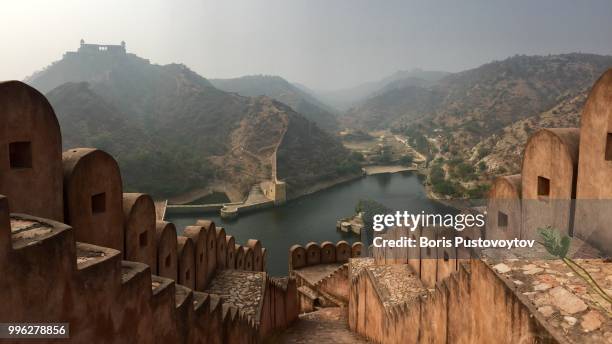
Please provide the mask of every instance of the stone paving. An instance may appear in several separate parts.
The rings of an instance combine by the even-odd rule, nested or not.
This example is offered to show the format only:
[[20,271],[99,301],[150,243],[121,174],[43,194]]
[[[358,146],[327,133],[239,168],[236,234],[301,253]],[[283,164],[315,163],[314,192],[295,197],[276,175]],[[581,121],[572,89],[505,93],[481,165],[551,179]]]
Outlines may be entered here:
[[25,219],[19,217],[11,216],[10,220],[12,239],[15,242],[19,242],[24,245],[32,243],[50,234],[54,230],[51,226],[41,222]]
[[374,277],[374,282],[381,294],[383,304],[386,308],[412,301],[423,295],[427,295],[427,290],[422,284],[419,278],[413,274],[411,268],[407,265],[403,264],[401,265],[381,265],[368,268]]
[[[491,254],[484,253],[486,262],[516,288],[516,292],[526,296],[529,300],[550,325],[565,335],[570,342],[583,343],[612,343],[612,305],[596,294],[586,281],[581,278],[560,259],[556,259],[544,253],[543,247],[539,247],[530,251],[527,259],[521,250],[509,250],[503,258],[498,256],[498,252]],[[586,270],[608,295],[612,295],[612,262],[606,259],[573,259]]]
[[236,307],[247,315],[253,318],[257,323],[259,322],[258,313],[261,301],[264,295],[265,281],[265,272],[257,272],[234,270],[219,270],[205,291],[206,293],[219,295],[225,302]]
[[375,265],[375,262],[373,258],[365,257],[363,258],[351,258],[349,264],[349,274],[350,278],[351,278],[357,275],[364,269]]
[[334,308],[324,308],[317,311],[301,315],[292,326],[283,332],[272,337],[265,341],[265,343],[285,343],[308,344],[338,344],[369,343],[368,341],[354,332],[350,331],[347,324],[347,317],[346,308],[332,307]]

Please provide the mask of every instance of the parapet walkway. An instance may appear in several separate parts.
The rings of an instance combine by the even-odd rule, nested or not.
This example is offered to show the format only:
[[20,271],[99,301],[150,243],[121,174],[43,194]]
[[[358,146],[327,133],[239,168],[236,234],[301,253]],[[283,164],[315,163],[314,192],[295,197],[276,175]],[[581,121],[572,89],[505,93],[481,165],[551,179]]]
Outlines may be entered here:
[[334,307],[332,308],[323,308],[314,312],[301,315],[297,321],[289,328],[275,337],[272,337],[267,343],[326,344],[334,344],[371,343],[348,328],[346,308]]

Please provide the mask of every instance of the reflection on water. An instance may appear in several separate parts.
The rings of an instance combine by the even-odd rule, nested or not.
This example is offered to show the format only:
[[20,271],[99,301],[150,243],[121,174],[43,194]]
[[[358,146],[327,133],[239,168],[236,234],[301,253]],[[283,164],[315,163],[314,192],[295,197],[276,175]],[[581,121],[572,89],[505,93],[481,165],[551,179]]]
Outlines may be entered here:
[[168,215],[166,220],[175,223],[180,232],[186,226],[194,224],[197,218],[208,218],[214,220],[217,225],[225,228],[227,233],[235,237],[237,243],[244,244],[250,238],[260,239],[268,251],[267,270],[274,276],[286,275],[288,263],[288,248],[294,244],[304,245],[310,241],[316,242],[346,240],[351,243],[359,240],[358,236],[337,231],[335,227],[337,219],[353,215],[356,203],[361,199],[372,199],[394,210],[405,210],[411,212],[432,212],[443,211],[444,207],[426,198],[424,189],[417,175],[410,172],[373,175],[335,186],[326,190],[289,202],[283,206],[250,214],[240,215],[238,219],[229,221],[221,220],[217,214],[192,214]]

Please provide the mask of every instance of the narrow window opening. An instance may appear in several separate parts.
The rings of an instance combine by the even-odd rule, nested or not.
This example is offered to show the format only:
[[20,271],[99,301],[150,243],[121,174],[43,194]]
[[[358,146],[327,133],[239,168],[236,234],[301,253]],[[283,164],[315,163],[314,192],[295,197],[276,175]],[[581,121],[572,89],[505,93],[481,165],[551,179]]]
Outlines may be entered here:
[[203,261],[203,253],[200,253],[199,258],[199,262],[202,263]]
[[148,243],[148,236],[146,230],[139,235],[139,244],[141,248],[144,247],[146,247]]
[[537,185],[537,190],[538,196],[548,197],[550,194],[550,179],[540,176],[538,176]]
[[32,161],[31,142],[14,142],[9,144],[9,153],[10,167],[13,169],[17,169],[32,168]]
[[96,194],[91,197],[91,205],[92,213],[94,214],[101,213],[105,212],[106,208],[106,200],[105,193],[98,193],[100,194]]
[[507,227],[508,225],[508,215],[500,211],[498,213],[498,227]]
[[191,276],[190,275],[190,270],[188,270],[190,269],[186,270],[185,275],[185,280],[188,281],[189,281]]
[[171,255],[167,255],[167,257],[165,259],[165,263],[164,263],[166,268],[169,268],[171,264]]
[[449,256],[447,252],[444,252],[443,257],[444,261],[447,262],[449,261]]
[[605,154],[605,160],[610,161],[612,161],[612,133],[607,133],[606,143]]

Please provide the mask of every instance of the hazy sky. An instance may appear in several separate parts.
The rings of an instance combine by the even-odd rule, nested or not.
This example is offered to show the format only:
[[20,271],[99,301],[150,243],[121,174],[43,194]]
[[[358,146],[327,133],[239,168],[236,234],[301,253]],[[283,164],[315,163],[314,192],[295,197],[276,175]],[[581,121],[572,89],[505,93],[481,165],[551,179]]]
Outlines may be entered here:
[[445,1],[345,0],[201,0],[197,1],[179,0],[61,0],[55,1],[5,0],[0,3],[0,79],[20,79],[60,58],[65,50],[77,50],[79,39],[84,38],[86,42],[116,44],[125,39],[129,51],[160,64],[180,61],[205,77],[233,77],[249,74],[272,74],[319,89],[336,89],[380,78],[395,71],[416,68],[458,71],[516,54],[543,54],[581,51],[602,54],[612,54],[612,1],[520,0]]

